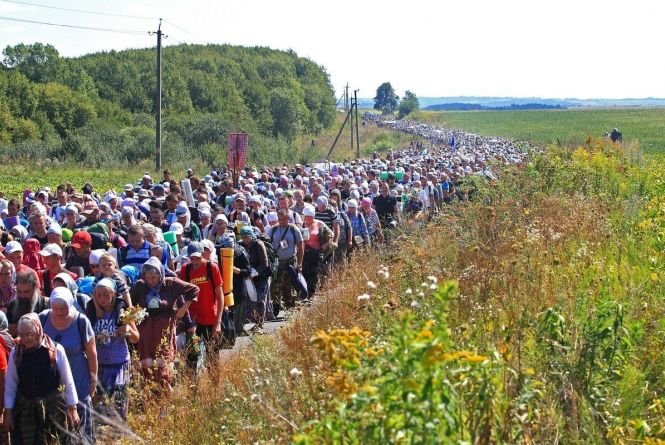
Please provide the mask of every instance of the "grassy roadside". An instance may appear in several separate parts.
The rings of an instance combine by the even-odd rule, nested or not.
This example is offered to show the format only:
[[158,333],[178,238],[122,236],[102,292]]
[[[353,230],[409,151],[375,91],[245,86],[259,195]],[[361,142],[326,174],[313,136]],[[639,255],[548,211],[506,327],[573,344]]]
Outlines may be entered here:
[[141,399],[141,411],[131,410],[130,423],[139,436],[151,443],[339,443],[551,443],[554,437],[566,443],[657,443],[665,438],[665,303],[662,298],[665,273],[662,234],[665,222],[665,166],[642,158],[634,145],[620,152],[617,147],[595,140],[591,145],[567,149],[553,149],[524,168],[507,170],[499,183],[479,189],[480,201],[449,208],[429,226],[409,225],[391,250],[359,256],[324,300],[298,314],[290,325],[273,337],[256,339],[252,353],[239,354],[196,382],[185,380],[168,397]]

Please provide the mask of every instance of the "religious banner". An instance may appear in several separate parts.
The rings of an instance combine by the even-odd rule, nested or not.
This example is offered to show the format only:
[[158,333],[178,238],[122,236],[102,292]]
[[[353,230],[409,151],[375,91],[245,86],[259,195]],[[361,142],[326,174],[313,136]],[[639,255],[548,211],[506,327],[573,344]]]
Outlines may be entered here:
[[247,162],[248,137],[248,133],[228,133],[227,146],[227,162],[233,170],[244,168]]

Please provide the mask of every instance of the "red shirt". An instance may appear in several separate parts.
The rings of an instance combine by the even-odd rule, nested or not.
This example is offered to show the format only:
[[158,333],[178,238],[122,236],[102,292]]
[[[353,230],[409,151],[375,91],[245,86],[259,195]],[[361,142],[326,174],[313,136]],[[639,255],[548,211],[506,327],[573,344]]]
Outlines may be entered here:
[[[198,325],[213,326],[217,324],[218,320],[217,315],[222,308],[218,307],[214,289],[219,286],[222,287],[222,278],[219,268],[216,264],[212,263],[212,273],[213,283],[210,283],[207,275],[207,261],[203,260],[201,264],[198,268],[194,268],[191,264],[184,266],[180,271],[180,279],[196,285],[199,289],[199,295],[197,300],[192,302],[189,308],[189,311],[192,318]],[[189,280],[186,280],[186,268],[189,268]]]

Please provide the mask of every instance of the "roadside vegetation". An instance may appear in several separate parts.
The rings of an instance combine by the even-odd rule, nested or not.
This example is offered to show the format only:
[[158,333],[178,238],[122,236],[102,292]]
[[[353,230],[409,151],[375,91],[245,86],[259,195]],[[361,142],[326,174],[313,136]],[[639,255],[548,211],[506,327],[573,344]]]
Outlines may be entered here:
[[148,442],[179,443],[195,440],[201,443],[547,443],[661,443],[665,438],[665,310],[663,287],[665,272],[662,233],[665,226],[665,166],[641,154],[637,145],[615,145],[596,139],[587,144],[568,148],[552,148],[523,167],[504,170],[498,183],[477,183],[477,201],[447,208],[429,225],[408,224],[390,248],[356,257],[336,287],[327,289],[324,297],[292,318],[291,323],[274,336],[255,338],[251,350],[232,357],[196,381],[184,376],[171,395],[147,398],[143,390],[135,394],[129,422],[135,432]]

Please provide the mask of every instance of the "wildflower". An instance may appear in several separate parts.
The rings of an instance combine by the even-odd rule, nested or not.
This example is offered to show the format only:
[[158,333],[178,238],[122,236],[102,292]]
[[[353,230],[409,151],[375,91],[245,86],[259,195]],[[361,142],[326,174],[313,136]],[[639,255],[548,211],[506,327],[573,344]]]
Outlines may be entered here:
[[299,377],[304,373],[297,368],[295,367],[290,370],[290,374],[291,378],[295,379]]
[[414,300],[411,303],[411,308],[416,309],[420,306],[420,303],[418,301]]
[[407,288],[405,292],[407,296],[408,295],[411,295],[413,292],[411,288]]
[[377,287],[377,285],[372,281],[368,281],[367,283],[367,287],[371,289],[376,289]]
[[437,283],[438,281],[437,277],[436,277],[432,275],[428,276],[427,279],[433,283]]
[[425,288],[428,287],[428,283],[424,282],[422,282],[421,285],[421,287]]
[[400,430],[396,433],[395,437],[395,441],[399,441],[405,438],[406,436],[406,434],[404,430]]
[[357,301],[360,303],[364,303],[370,300],[370,295],[366,293],[358,296],[357,297]]
[[250,399],[252,402],[257,401],[258,401],[260,397],[256,394],[251,394]]
[[437,285],[433,283],[433,285],[432,283],[429,287],[430,290],[437,290],[438,288],[438,286]]
[[424,297],[424,295],[425,295],[423,291],[421,291],[417,294],[419,298],[420,297]]

